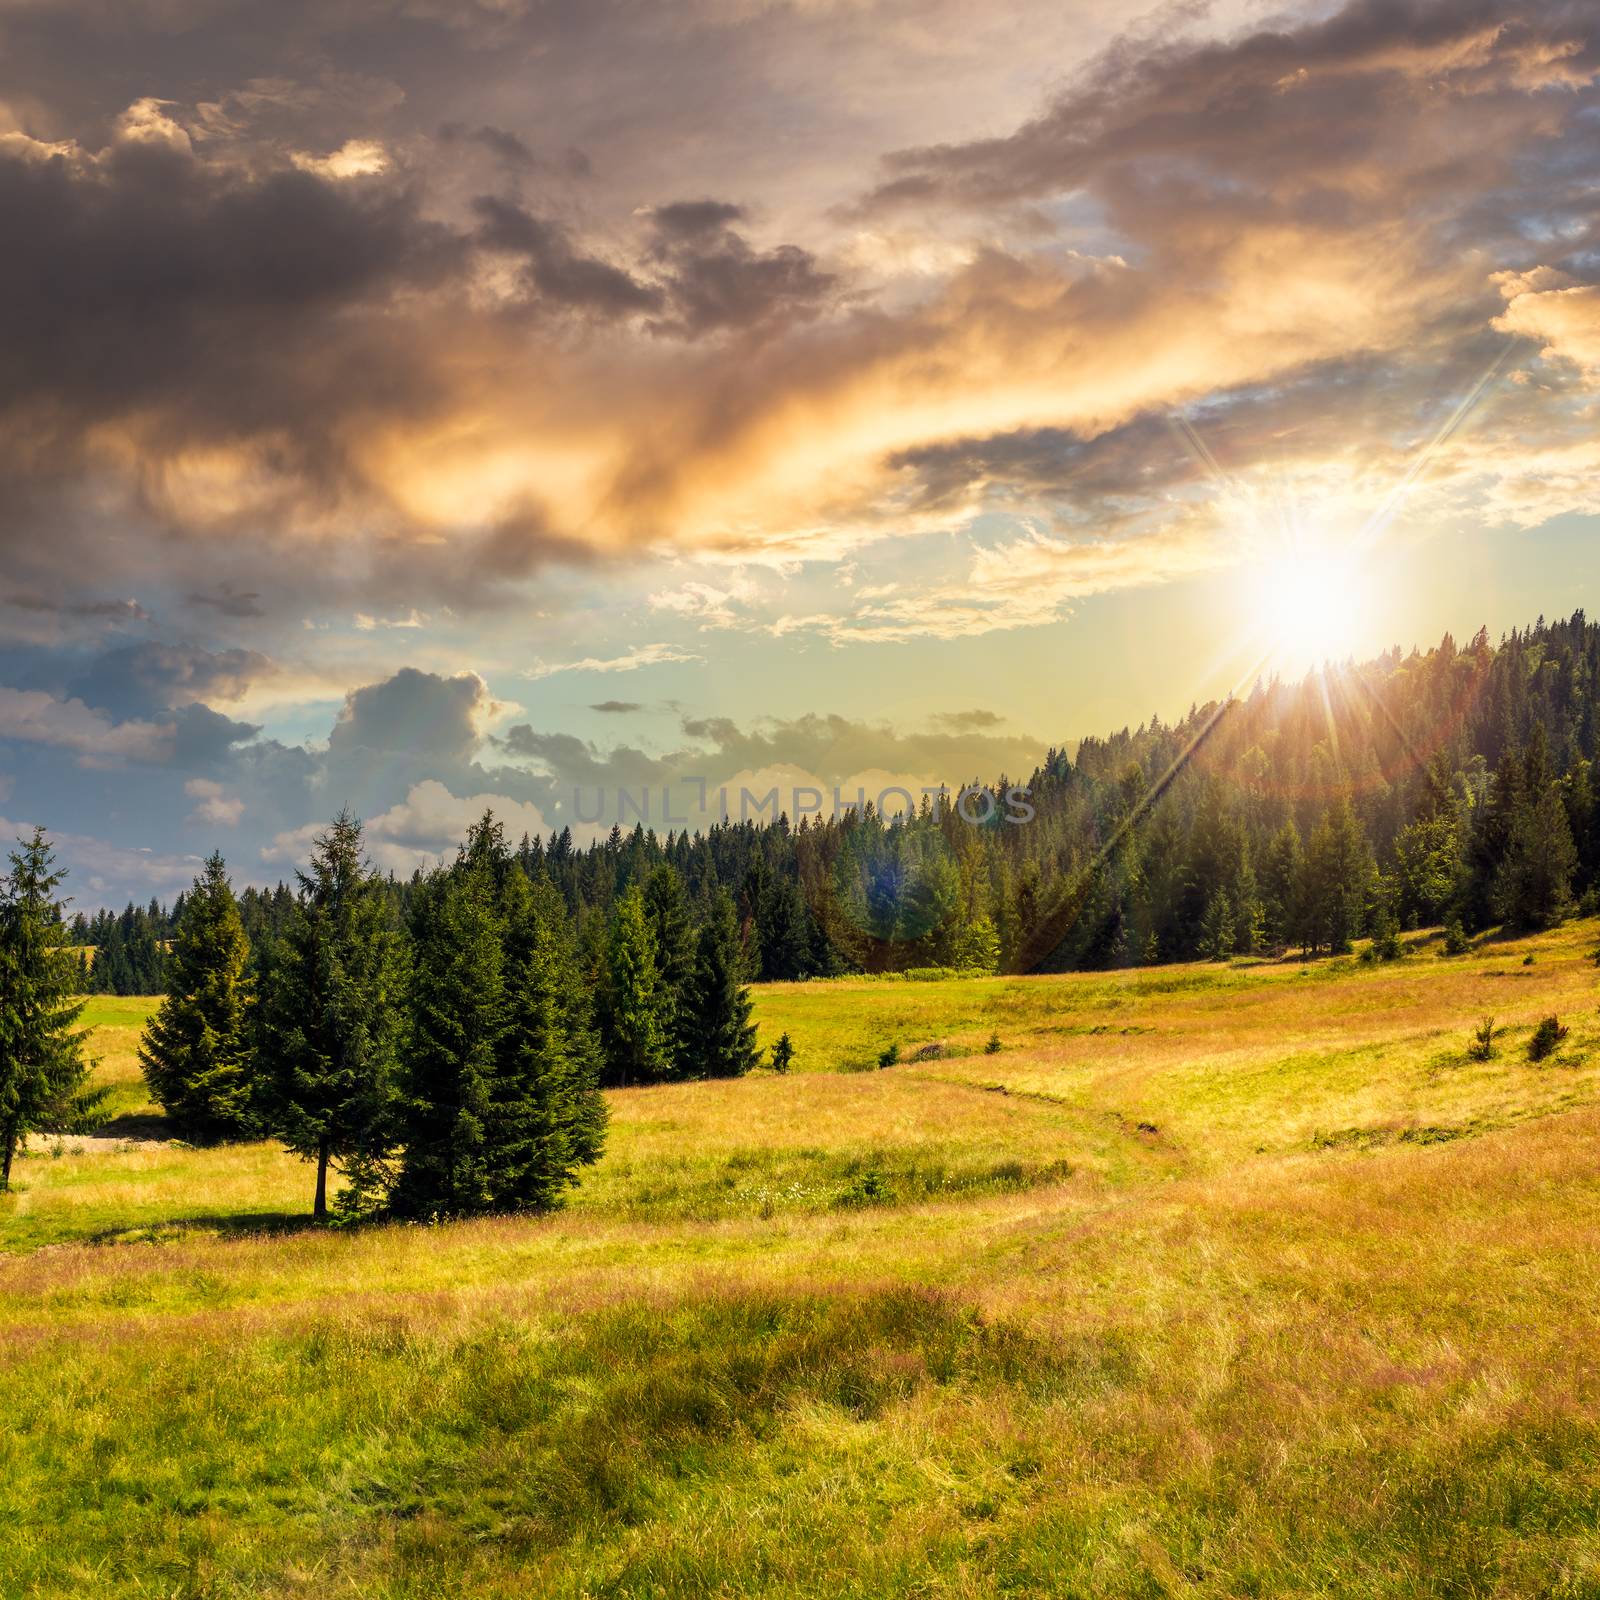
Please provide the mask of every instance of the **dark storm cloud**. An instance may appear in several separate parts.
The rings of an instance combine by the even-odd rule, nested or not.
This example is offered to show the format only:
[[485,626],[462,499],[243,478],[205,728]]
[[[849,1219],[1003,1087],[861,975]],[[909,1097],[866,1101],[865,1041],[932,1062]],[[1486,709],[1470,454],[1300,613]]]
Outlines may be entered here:
[[539,303],[617,318],[658,309],[663,301],[660,289],[640,282],[624,269],[574,248],[567,230],[554,221],[534,215],[514,203],[492,196],[480,196],[473,204],[480,221],[477,239],[484,248],[522,257],[528,286]]
[[207,772],[215,769],[232,755],[236,746],[248,743],[262,732],[261,726],[227,717],[202,704],[194,703],[182,707],[172,717],[175,732],[172,765],[185,772]]
[[607,700],[589,705],[589,710],[602,714],[632,714],[640,711],[644,708],[641,702],[617,700]]
[[236,699],[252,684],[273,671],[273,663],[262,653],[237,648],[221,651],[153,642],[118,647],[100,654],[70,685],[70,695],[119,717],[149,717],[197,701],[219,698],[225,701]]
[[145,622],[149,620],[148,614],[137,601],[130,599],[114,599],[71,601],[55,600],[34,594],[19,594],[6,597],[0,603],[16,610],[31,613],[113,621]]
[[[460,248],[442,228],[419,219],[413,194],[395,186],[335,185],[306,173],[282,170],[257,179],[216,171],[170,149],[135,144],[94,166],[0,158],[0,215],[7,219],[8,247],[0,258],[0,335],[8,354],[0,375],[0,409],[25,404],[78,426],[154,405],[182,415],[187,429],[216,432],[286,421],[290,394],[309,401],[334,380],[327,357],[353,353],[334,320],[354,305],[380,303],[389,290],[437,284],[460,264]],[[369,376],[396,379],[395,362],[382,362]],[[380,347],[375,339],[362,354],[375,361]]]
[[213,592],[190,592],[187,597],[189,605],[210,610],[229,618],[249,618],[262,616],[264,611],[259,590],[237,590],[225,583]]
[[812,253],[790,244],[759,252],[729,225],[747,214],[739,205],[707,199],[672,203],[651,213],[656,235],[654,255],[666,271],[672,314],[652,326],[692,337],[723,329],[747,329],[771,323],[788,328],[818,313],[838,286],[837,276],[821,269]]
[[509,170],[527,173],[556,173],[569,178],[584,178],[592,173],[592,164],[584,151],[569,146],[555,159],[538,155],[521,136],[510,130],[488,124],[472,127],[457,120],[440,125],[439,141],[446,145],[465,143],[477,145],[488,151]]
[[668,240],[694,239],[719,232],[745,217],[745,209],[735,203],[708,199],[674,202],[654,208],[651,216],[658,233]]
[[471,673],[448,677],[405,667],[389,679],[351,691],[329,738],[329,754],[342,757],[362,753],[398,752],[448,761],[466,761],[480,739],[479,722],[490,701],[483,679]]

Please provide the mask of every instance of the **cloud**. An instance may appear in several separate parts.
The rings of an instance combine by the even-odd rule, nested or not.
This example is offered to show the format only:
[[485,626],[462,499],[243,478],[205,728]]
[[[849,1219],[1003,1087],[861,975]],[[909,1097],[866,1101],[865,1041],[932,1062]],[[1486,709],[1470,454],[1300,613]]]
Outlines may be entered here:
[[744,218],[744,208],[725,202],[704,200],[668,204],[651,212],[656,235],[654,257],[665,272],[671,314],[651,324],[656,331],[695,337],[722,330],[750,331],[773,323],[789,328],[821,312],[839,284],[836,275],[822,269],[811,252],[790,243],[765,251],[756,250],[730,224]]
[[92,704],[122,715],[143,715],[170,710],[198,701],[237,702],[251,687],[277,674],[276,665],[265,654],[241,648],[213,651],[199,647],[148,641],[114,648],[99,654],[72,684],[73,692]]
[[407,667],[383,681],[351,691],[329,738],[330,754],[349,758],[359,753],[395,752],[459,762],[469,758],[482,737],[487,722],[500,710],[482,677],[468,671],[449,678]]
[[[170,900],[179,891],[188,888],[200,868],[199,856],[185,853],[164,853],[148,847],[118,845],[97,836],[51,829],[48,836],[67,875],[63,890],[73,908],[86,911],[154,897]],[[31,835],[33,823],[0,818],[0,841]]]
[[85,766],[126,760],[159,762],[171,758],[175,739],[174,726],[135,719],[118,722],[104,712],[89,707],[79,698],[59,700],[44,692],[0,687],[0,738],[54,747],[74,753]]
[[227,795],[222,784],[215,781],[197,778],[188,780],[184,786],[184,793],[198,802],[190,814],[190,821],[206,825],[236,827],[242,819],[246,808],[243,800],[236,796]]
[[261,592],[254,590],[241,591],[224,582],[214,593],[190,592],[187,597],[188,603],[193,606],[214,611],[223,616],[238,619],[257,617],[264,615]]
[[293,153],[292,163],[296,169],[324,178],[337,181],[380,174],[389,169],[390,161],[384,146],[378,141],[352,138],[348,140],[338,149],[325,156],[319,157],[302,152]]
[[1600,285],[1577,285],[1513,294],[1504,312],[1493,325],[1502,331],[1539,339],[1543,344],[1542,355],[1545,359],[1571,361],[1588,375],[1600,375]]
[[586,672],[605,673],[628,672],[665,664],[694,662],[703,659],[696,654],[665,643],[654,643],[632,648],[623,655],[607,658],[588,657],[567,663],[537,662],[522,673],[525,678],[540,679],[566,672]]
[[[535,573],[588,561],[598,583],[644,556],[689,552],[783,567],[959,525],[993,504],[1027,517],[1042,497],[1082,493],[1094,443],[1221,392],[1380,353],[1439,352],[1502,317],[1550,319],[1558,304],[1501,305],[1490,274],[1532,270],[1541,246],[1579,279],[1596,246],[1593,205],[1568,177],[1594,155],[1596,43],[1579,7],[1358,3],[1220,38],[1195,21],[1121,40],[1091,62],[1062,46],[1072,28],[1043,5],[977,20],[940,0],[913,0],[920,26],[889,44],[874,13],[718,4],[679,17],[603,3],[541,22],[521,7],[416,15],[403,42],[359,6],[339,30],[297,5],[254,73],[198,103],[108,103],[144,62],[152,82],[170,40],[133,21],[115,50],[75,7],[7,35],[18,65],[52,106],[49,159],[0,154],[0,203],[19,241],[0,267],[0,417],[28,419],[0,448],[0,528],[17,579],[43,594],[94,551],[133,574],[182,539],[193,606],[215,617],[254,615],[206,599],[249,594],[263,617],[306,616],[308,591],[341,614],[381,619],[516,606]],[[944,141],[897,142],[865,197],[846,188],[868,134],[830,113],[847,81],[874,81],[872,139],[927,127]],[[778,58],[820,109],[807,145],[775,165],[750,127],[780,131],[796,112],[770,82]],[[1022,43],[1059,61],[1061,91],[1018,118],[1011,61]],[[1094,458],[1136,490],[1161,445],[1151,429]],[[237,23],[209,13],[185,31],[185,51],[234,59]],[[601,149],[581,200],[550,179],[573,140]],[[507,64],[537,50],[547,93],[531,105]],[[612,100],[595,83],[625,85],[626,117],[557,115]],[[1046,455],[1064,439],[1085,459],[1051,483]],[[929,100],[929,86],[979,84],[988,100]],[[962,72],[932,46],[961,20]],[[113,552],[97,534],[112,517],[124,534]]]
[[960,733],[993,729],[1004,725],[1006,718],[1001,714],[991,710],[975,708],[967,710],[937,713],[932,720],[935,726],[947,732]]
[[[471,826],[487,811],[493,811],[514,841],[524,833],[543,837],[549,826],[538,807],[508,795],[487,792],[458,797],[437,779],[412,784],[404,800],[368,819],[364,827],[365,844],[371,860],[381,869],[405,876],[417,870],[426,871],[452,857]],[[312,824],[280,834],[261,851],[265,863],[300,864],[307,858],[324,824]]]
[[591,704],[589,709],[597,713],[610,715],[636,713],[643,709],[642,703],[613,699]]
[[480,224],[476,238],[482,248],[520,258],[523,265],[522,281],[529,301],[551,308],[588,312],[599,316],[624,317],[659,309],[663,301],[660,290],[633,277],[627,270],[575,248],[566,229],[560,223],[535,215],[509,201],[486,194],[473,202]]

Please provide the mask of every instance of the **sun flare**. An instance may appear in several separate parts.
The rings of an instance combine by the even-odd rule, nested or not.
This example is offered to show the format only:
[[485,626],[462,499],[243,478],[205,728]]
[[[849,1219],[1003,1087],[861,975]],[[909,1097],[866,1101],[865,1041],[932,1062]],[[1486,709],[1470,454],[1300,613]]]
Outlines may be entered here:
[[1348,654],[1357,644],[1367,599],[1359,570],[1351,558],[1330,550],[1302,550],[1278,558],[1265,569],[1260,586],[1259,603],[1263,635],[1277,664],[1310,668]]

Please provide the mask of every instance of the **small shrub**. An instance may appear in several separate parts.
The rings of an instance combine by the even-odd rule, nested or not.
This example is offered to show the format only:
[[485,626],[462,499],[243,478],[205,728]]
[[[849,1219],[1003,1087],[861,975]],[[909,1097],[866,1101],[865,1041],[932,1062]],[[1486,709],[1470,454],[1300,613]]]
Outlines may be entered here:
[[835,1204],[840,1207],[851,1208],[883,1204],[891,1200],[892,1194],[889,1184],[876,1170],[868,1170],[855,1178],[840,1191],[836,1198]]
[[1000,1053],[1003,1047],[1000,1039],[997,1033],[992,1033],[984,1048],[984,1053],[990,1055]]
[[784,1074],[788,1072],[794,1056],[794,1048],[789,1035],[785,1031],[772,1046],[771,1057],[771,1067],[775,1073]]
[[1399,959],[1403,953],[1397,922],[1390,911],[1384,910],[1378,914],[1375,922],[1372,939],[1367,951],[1368,960],[1387,962]]
[[900,1051],[898,1043],[892,1043],[878,1056],[878,1067],[883,1070],[899,1063],[900,1059]]
[[1535,963],[1534,955],[1530,953],[1523,958],[1523,967],[1533,966]]
[[925,1061],[942,1059],[945,1054],[945,1049],[942,1043],[935,1041],[919,1047],[912,1056],[912,1060],[920,1062]]
[[1471,948],[1469,939],[1459,918],[1452,918],[1445,928],[1443,951],[1444,956],[1457,956],[1467,953]]
[[1494,1017],[1485,1017],[1475,1031],[1468,1052],[1470,1058],[1477,1061],[1489,1061],[1494,1055],[1494,1039],[1497,1031]]
[[1568,1035],[1568,1029],[1559,1023],[1557,1016],[1551,1016],[1542,1020],[1537,1026],[1529,1042],[1528,1052],[1530,1060],[1537,1062],[1548,1058]]

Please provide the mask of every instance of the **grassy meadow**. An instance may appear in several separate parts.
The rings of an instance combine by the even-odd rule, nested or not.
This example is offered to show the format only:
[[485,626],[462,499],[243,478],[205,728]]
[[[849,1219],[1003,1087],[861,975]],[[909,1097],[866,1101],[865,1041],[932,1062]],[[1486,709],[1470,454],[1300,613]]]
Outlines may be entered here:
[[[114,1118],[97,1137],[34,1140],[0,1213],[0,1596],[221,1596],[1517,1596],[1600,1597],[1600,928],[1590,921],[1446,960],[1424,939],[1400,962],[1239,963],[1096,975],[934,981],[840,980],[757,990],[763,1043],[787,1030],[797,1050],[790,1075],[612,1092],[608,1153],[561,1212],[541,1219],[311,1230],[311,1171],[269,1145],[200,1150],[167,1139],[133,1056],[146,1002],[96,999],[89,1013]],[[1570,1030],[1553,1057],[1528,1060],[1533,1025],[1556,1013]],[[1469,1059],[1471,1030],[1490,1014],[1503,1026],[1491,1061]]]

